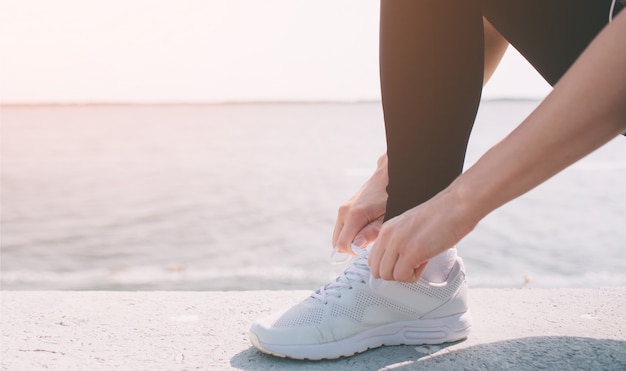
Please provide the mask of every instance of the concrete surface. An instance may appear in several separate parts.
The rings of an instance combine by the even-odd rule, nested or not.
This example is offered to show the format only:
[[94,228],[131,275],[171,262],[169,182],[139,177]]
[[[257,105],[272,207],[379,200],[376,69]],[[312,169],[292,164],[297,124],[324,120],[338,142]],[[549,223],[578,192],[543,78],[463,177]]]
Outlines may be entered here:
[[309,294],[304,291],[187,292],[27,292],[1,291],[1,323],[2,327],[1,366],[2,370],[96,370],[119,369],[146,370],[238,369],[243,370],[324,370],[329,369],[388,370],[431,369],[462,370],[466,369],[527,370],[541,369],[626,370],[626,287],[599,289],[475,289],[471,291],[471,304],[474,317],[474,331],[467,340],[447,346],[400,346],[375,349],[353,357],[333,361],[307,362],[280,359],[258,353],[249,343],[247,330],[255,318],[296,302]]

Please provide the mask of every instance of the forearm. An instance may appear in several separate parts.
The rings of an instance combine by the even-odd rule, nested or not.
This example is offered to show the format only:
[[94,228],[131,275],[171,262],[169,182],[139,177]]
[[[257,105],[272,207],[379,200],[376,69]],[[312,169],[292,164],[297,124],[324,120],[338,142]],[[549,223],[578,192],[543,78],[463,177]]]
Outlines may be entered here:
[[602,32],[564,76],[544,102],[513,132],[490,150],[473,166],[456,180],[448,190],[453,192],[465,206],[466,219],[474,223],[498,207],[528,191],[599,147],[626,130],[626,74],[623,69],[626,64],[626,45],[621,38],[626,32],[626,13],[624,13]]

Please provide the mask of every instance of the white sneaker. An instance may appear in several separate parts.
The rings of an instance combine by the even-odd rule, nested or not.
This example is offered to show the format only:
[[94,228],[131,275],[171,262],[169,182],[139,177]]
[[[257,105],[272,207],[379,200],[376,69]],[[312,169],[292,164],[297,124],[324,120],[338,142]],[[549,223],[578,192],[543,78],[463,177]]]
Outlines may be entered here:
[[306,299],[287,310],[256,321],[251,327],[250,338],[253,345],[261,351],[275,356],[309,360],[332,359],[351,355],[384,345],[407,345],[438,344],[460,340],[466,338],[471,326],[471,317],[468,309],[467,286],[462,260],[458,258],[445,283],[431,283],[421,280],[412,284],[372,279],[367,261],[367,249],[362,254],[334,281],[321,288]]

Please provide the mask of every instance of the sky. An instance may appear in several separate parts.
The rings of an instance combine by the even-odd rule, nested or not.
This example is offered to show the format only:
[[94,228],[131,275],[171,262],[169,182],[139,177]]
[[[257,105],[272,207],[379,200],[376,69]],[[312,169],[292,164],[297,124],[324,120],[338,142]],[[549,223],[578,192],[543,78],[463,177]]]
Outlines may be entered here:
[[[378,72],[378,0],[320,0],[312,2],[279,0],[182,0],[178,1],[156,0],[57,0],[50,2],[31,0],[3,0],[0,4],[0,97],[3,104],[61,103],[198,103],[288,101],[371,101],[380,99]],[[551,89],[513,48],[509,48],[500,67],[483,93],[486,99],[540,99]]]

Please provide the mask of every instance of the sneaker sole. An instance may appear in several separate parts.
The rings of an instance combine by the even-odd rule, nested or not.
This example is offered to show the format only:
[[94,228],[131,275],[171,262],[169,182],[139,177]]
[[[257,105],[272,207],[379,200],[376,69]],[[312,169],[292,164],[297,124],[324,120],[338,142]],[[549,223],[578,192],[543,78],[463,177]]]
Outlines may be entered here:
[[289,358],[303,360],[312,360],[335,359],[342,357],[347,357],[371,349],[383,346],[404,345],[434,345],[457,341],[464,339],[468,336],[471,326],[471,316],[469,311],[448,317],[400,322],[397,322],[374,328],[356,334],[348,338],[334,342],[319,344],[299,345],[264,344],[254,333],[250,331],[250,339],[253,345],[261,352],[283,358]]

